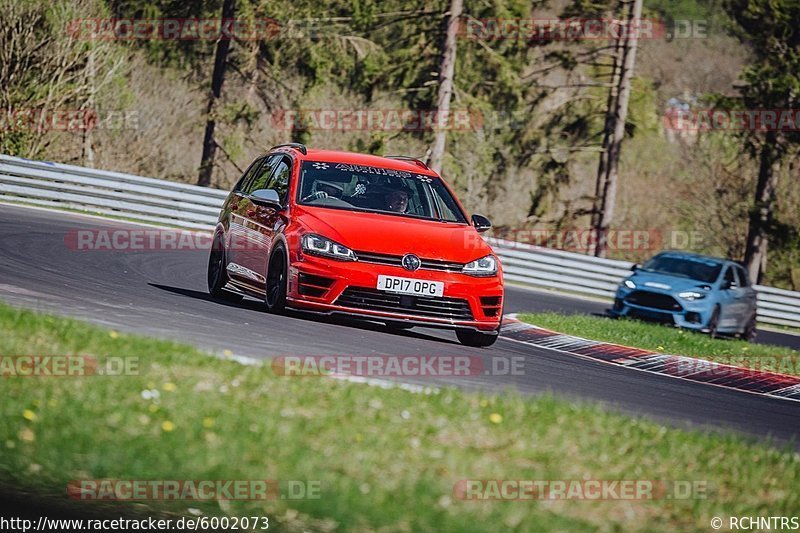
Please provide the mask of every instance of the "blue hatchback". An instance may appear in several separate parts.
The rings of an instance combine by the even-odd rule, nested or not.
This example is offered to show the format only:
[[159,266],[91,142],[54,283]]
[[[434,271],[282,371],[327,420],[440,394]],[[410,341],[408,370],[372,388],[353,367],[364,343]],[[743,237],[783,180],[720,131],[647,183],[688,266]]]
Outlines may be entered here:
[[756,293],[751,284],[745,269],[736,262],[686,252],[668,251],[656,255],[640,266],[636,265],[632,268],[633,274],[623,280],[617,291],[611,315],[633,317],[667,323],[680,327],[709,333],[713,336],[720,334],[737,335],[748,340],[754,339],[756,324]]

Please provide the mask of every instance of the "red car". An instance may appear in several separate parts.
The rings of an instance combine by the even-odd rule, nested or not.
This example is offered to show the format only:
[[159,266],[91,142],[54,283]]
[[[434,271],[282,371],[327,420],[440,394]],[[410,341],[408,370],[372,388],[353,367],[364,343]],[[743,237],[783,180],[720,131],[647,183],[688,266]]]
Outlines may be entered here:
[[326,150],[307,150],[304,145],[294,143],[275,147],[252,163],[225,201],[216,229],[208,269],[209,292],[217,298],[241,299],[245,294],[263,299],[269,311],[279,313],[287,307],[316,313],[353,315],[385,323],[389,328],[402,329],[418,326],[454,328],[460,343],[472,346],[489,346],[496,340],[502,319],[503,285],[500,262],[479,234],[492,226],[484,216],[474,215],[470,219],[444,180],[419,160],[405,157],[384,157]]

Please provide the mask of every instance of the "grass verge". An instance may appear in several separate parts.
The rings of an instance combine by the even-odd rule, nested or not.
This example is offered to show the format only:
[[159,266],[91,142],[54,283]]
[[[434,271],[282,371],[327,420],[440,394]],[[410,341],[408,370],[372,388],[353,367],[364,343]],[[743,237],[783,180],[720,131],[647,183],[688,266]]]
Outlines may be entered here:
[[[0,355],[56,355],[108,356],[139,361],[138,375],[79,377],[0,377],[0,479],[5,488],[64,502],[67,482],[78,479],[197,480],[251,480],[270,479],[320,482],[318,499],[250,501],[160,501],[103,503],[116,514],[269,516],[274,530],[380,529],[395,531],[481,531],[497,529],[638,530],[706,529],[711,517],[735,515],[792,515],[800,506],[800,458],[794,449],[770,447],[737,436],[671,429],[655,423],[549,397],[487,396],[446,389],[427,395],[318,378],[276,377],[269,367],[245,366],[209,356],[185,345],[116,333],[72,320],[0,306]],[[704,498],[646,500],[466,501],[455,496],[453,486],[462,479],[601,480],[686,480],[708,484]],[[99,502],[73,502],[75,512],[95,510]]]
[[800,375],[800,353],[787,347],[750,343],[736,339],[713,339],[708,335],[671,327],[629,319],[615,319],[584,315],[564,315],[556,313],[519,313],[518,319],[546,329],[593,340],[618,344],[676,355],[682,355],[741,366],[753,369],[774,371],[794,375]]

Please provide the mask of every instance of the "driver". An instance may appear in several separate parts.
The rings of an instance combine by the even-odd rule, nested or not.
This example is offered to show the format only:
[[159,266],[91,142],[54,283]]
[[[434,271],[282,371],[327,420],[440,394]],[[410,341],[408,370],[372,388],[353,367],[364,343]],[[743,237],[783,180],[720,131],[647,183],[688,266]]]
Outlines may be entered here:
[[344,191],[342,187],[334,183],[326,181],[316,181],[313,186],[311,194],[303,199],[306,201],[312,199],[319,199],[332,197],[341,199]]
[[404,190],[393,190],[386,195],[387,210],[401,213],[405,213],[408,207],[409,194]]

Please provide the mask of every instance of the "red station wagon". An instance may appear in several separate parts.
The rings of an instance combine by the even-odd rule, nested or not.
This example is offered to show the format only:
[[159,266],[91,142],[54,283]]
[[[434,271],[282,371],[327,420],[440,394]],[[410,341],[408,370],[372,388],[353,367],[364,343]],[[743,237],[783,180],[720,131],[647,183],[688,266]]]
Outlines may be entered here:
[[265,300],[268,311],[278,313],[287,308],[326,314],[345,314],[382,322],[394,330],[417,326],[453,328],[461,344],[487,347],[496,341],[502,317],[503,285],[500,262],[479,234],[492,226],[481,214],[469,217],[445,181],[418,159],[399,156],[378,156],[326,150],[309,150],[301,144],[278,145],[252,163],[226,199],[217,224],[208,269],[209,292],[216,298],[241,299],[245,294]]

